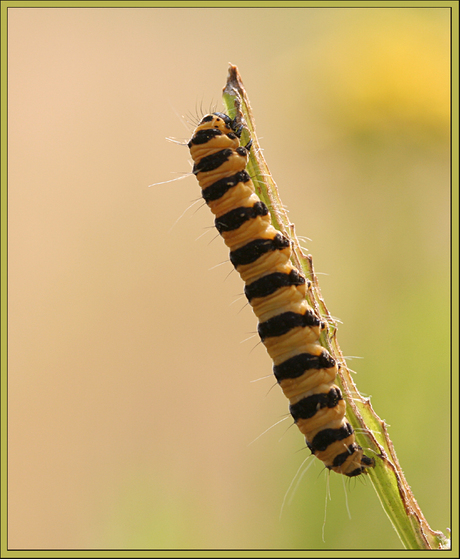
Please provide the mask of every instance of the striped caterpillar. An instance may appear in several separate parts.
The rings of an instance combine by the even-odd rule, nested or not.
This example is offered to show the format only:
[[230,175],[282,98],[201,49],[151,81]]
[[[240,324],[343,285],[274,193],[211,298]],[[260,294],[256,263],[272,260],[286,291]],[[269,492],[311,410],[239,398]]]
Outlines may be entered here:
[[188,144],[194,164],[193,171],[202,189],[202,196],[215,216],[215,226],[230,250],[230,260],[245,282],[244,292],[259,321],[258,333],[274,363],[274,374],[290,404],[289,409],[295,423],[305,437],[308,448],[330,470],[352,477],[366,473],[366,468],[374,466],[374,460],[364,455],[362,448],[356,443],[353,429],[344,416],[346,405],[339,388],[334,383],[338,369],[336,361],[318,342],[323,323],[306,301],[306,278],[291,264],[291,242],[272,226],[268,208],[259,198],[246,168],[251,141],[244,147],[239,145],[243,127],[223,113],[214,113],[205,116],[200,122]]

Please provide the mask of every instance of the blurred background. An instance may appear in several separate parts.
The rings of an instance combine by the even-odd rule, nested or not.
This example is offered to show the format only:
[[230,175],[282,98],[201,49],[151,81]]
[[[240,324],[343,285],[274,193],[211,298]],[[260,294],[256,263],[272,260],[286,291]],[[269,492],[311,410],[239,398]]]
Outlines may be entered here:
[[[166,141],[167,136],[186,143],[197,119],[211,108],[222,110],[221,97],[229,61],[238,66],[249,95],[265,156],[297,230],[307,241],[328,309],[341,320],[339,342],[355,373],[358,387],[386,422],[406,477],[431,527],[445,532],[450,523],[450,311],[449,288],[450,260],[450,10],[446,8],[8,8],[9,259],[8,496],[9,549],[117,548],[346,549],[402,547],[368,479],[349,480],[325,473],[321,462],[301,464],[309,453],[290,418],[263,433],[287,415],[288,405],[271,374],[271,362],[255,336],[256,320],[241,297],[243,285],[227,261],[227,250],[213,229],[211,212],[200,203],[185,211],[201,195],[195,177],[152,186],[191,173],[188,147]],[[287,491],[298,469],[305,473],[294,490]]]

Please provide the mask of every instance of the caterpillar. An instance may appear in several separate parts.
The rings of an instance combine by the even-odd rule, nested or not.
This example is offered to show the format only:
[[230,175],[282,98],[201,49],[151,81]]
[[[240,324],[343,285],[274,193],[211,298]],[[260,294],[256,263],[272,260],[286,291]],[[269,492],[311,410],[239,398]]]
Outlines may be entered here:
[[268,208],[259,198],[246,168],[251,142],[245,146],[239,145],[243,127],[224,113],[216,112],[202,117],[188,145],[194,163],[193,171],[202,189],[202,197],[215,216],[215,226],[230,251],[230,261],[245,283],[244,293],[258,320],[258,334],[273,362],[274,375],[284,394],[289,400],[289,410],[295,423],[305,437],[307,448],[330,470],[352,477],[365,473],[367,468],[374,466],[374,460],[365,455],[361,447],[356,443],[353,429],[345,416],[346,405],[339,388],[334,383],[338,369],[336,361],[318,341],[324,324],[306,300],[307,280],[291,263],[291,241],[272,226]]

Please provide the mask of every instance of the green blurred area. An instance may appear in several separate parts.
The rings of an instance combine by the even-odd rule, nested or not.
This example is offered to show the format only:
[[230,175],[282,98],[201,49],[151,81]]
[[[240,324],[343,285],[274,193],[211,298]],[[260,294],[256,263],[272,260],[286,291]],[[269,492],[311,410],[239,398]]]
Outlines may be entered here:
[[402,467],[431,528],[445,532],[450,523],[450,24],[448,8],[421,8],[131,9],[9,9],[9,165],[10,318],[9,343],[9,548],[204,549],[400,549],[400,542],[383,512],[369,480],[347,480],[325,473],[317,460],[283,502],[290,483],[309,452],[289,419],[250,443],[287,413],[287,403],[271,379],[249,383],[271,373],[271,363],[255,339],[240,345],[255,329],[255,320],[241,301],[229,306],[243,289],[228,265],[208,271],[228,256],[213,232],[194,242],[213,221],[205,208],[173,224],[199,192],[193,178],[147,189],[148,184],[171,179],[171,172],[188,173],[188,149],[166,144],[165,135],[187,140],[193,131],[175,116],[219,103],[229,61],[239,66],[255,115],[260,142],[298,235],[306,237],[327,306],[342,322],[337,335],[344,354],[363,358],[350,360],[361,393],[372,396],[373,409],[386,421]]

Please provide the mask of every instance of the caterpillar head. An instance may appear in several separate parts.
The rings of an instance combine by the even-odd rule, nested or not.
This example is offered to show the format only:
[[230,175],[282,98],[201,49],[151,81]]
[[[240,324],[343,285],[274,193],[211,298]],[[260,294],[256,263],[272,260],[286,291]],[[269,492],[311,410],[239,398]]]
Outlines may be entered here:
[[215,113],[209,114],[203,117],[198,126],[198,129],[211,128],[215,128],[226,134],[231,132],[235,133],[238,138],[240,137],[243,129],[243,126],[236,123],[236,118],[232,119],[224,113],[217,112]]

